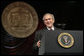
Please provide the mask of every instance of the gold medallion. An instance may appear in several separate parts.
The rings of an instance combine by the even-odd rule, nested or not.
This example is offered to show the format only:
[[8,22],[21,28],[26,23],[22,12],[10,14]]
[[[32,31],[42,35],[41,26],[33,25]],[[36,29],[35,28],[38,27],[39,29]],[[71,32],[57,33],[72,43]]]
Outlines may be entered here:
[[72,35],[68,33],[61,33],[58,37],[58,42],[61,46],[65,48],[69,48],[73,46],[74,42],[74,39]]
[[9,4],[4,10],[2,14],[2,24],[5,30],[11,35],[18,38],[25,38],[31,35],[36,29],[38,25],[38,16],[34,8],[30,5],[24,2],[16,2]]

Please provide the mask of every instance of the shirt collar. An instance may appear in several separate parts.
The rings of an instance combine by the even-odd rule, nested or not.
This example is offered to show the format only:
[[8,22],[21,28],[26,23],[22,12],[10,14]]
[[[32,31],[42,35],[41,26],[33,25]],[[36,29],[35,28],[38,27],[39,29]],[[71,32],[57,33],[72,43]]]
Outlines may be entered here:
[[51,28],[47,27],[48,30],[52,30],[51,29],[54,31],[54,26],[51,27],[53,28],[49,29]]

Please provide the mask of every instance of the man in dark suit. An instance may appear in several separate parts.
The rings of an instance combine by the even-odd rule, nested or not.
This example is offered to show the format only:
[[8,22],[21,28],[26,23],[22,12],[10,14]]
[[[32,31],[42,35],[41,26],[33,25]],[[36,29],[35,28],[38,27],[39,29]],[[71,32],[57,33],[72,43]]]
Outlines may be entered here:
[[51,31],[60,30],[58,29],[53,25],[55,21],[54,15],[49,13],[45,13],[47,14],[44,14],[43,19],[43,21],[46,26],[45,28],[40,30],[36,32],[35,37],[34,43],[33,46],[34,50],[37,50],[37,52],[40,47],[41,45],[41,38],[45,35],[45,31],[48,31],[53,30]]

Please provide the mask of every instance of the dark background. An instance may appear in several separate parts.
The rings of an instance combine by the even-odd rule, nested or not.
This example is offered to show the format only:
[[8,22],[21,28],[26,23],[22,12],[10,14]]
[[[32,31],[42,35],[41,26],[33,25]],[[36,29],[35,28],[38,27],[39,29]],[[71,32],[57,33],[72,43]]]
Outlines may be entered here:
[[[36,11],[38,15],[39,21],[39,23],[37,29],[34,33],[27,38],[21,39],[17,38],[13,38],[15,37],[9,35],[4,29],[2,25],[1,26],[1,35],[0,33],[1,39],[0,37],[1,41],[1,54],[12,55],[37,55],[37,52],[33,51],[32,47],[35,34],[36,31],[45,27],[42,20],[43,14],[47,13],[51,13],[54,14],[55,18],[55,20],[56,20],[54,25],[58,28],[64,29],[67,30],[83,30],[83,17],[82,19],[83,15],[83,1],[81,0],[76,1],[74,0],[69,0],[61,1],[57,0],[59,1],[55,0],[57,1],[53,0],[1,0],[0,4],[1,16],[2,14],[2,13],[5,7],[11,3],[17,1],[23,1],[31,5]],[[3,43],[7,43],[5,44],[10,45],[12,44],[12,46],[20,44],[18,47],[10,49],[11,48],[7,48],[3,47],[6,45]],[[67,25],[62,25],[65,24]]]

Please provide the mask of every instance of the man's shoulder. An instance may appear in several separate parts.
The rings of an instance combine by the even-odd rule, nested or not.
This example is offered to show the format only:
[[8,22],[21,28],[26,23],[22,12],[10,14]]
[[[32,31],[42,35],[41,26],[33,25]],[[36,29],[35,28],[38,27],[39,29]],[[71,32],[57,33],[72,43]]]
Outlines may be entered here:
[[[42,32],[48,29],[45,27],[36,31],[38,32]],[[54,26],[55,29],[58,30],[63,30],[60,28],[58,28]]]
[[45,32],[46,29],[47,31],[46,27],[43,28],[36,31],[37,33],[41,33]]
[[[38,30],[35,32],[42,33],[44,32],[48,29],[46,27],[43,28]],[[62,30],[62,29],[55,27],[54,26],[55,30]]]
[[59,28],[55,27],[56,30],[61,30],[63,29]]
[[46,30],[46,28],[42,28],[42,29],[37,30],[37,32],[44,32],[42,31]]

